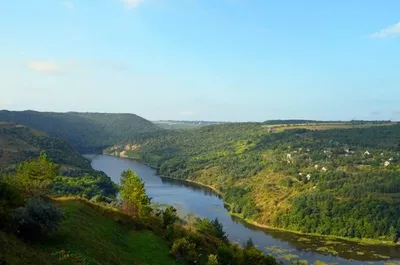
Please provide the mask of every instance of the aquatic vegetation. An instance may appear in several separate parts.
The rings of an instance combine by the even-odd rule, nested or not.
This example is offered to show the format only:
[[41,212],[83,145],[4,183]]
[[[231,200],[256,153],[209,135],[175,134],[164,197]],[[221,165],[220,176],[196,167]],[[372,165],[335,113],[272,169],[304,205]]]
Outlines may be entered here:
[[311,239],[310,238],[300,237],[300,239],[299,237],[297,241],[300,242],[307,242],[307,243],[311,242]]
[[391,257],[387,256],[378,254],[373,254],[373,258],[374,257],[381,259],[388,259]]
[[294,260],[296,261],[292,261],[291,264],[294,265],[308,265],[308,261],[306,260]]
[[296,258],[300,258],[299,257],[298,255],[287,253],[289,254],[284,255],[283,258],[290,261],[291,260]]
[[338,255],[339,253],[335,250],[333,248],[327,247],[320,247],[316,249],[316,251],[321,252],[325,254]]
[[314,262],[313,265],[327,265],[329,264],[318,260]]
[[277,254],[284,254],[290,252],[290,249],[280,248],[282,247],[276,246],[269,246],[271,247],[266,247],[266,250],[272,253]]

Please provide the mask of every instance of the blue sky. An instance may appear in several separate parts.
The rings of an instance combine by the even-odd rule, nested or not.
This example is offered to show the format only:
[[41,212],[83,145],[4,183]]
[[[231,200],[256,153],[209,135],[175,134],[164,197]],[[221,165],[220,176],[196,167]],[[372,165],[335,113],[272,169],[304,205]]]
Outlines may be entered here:
[[0,109],[20,110],[122,112],[135,113],[151,120],[166,119],[246,121],[259,121],[280,118],[328,119],[389,119],[400,120],[400,0],[302,0],[122,0],[72,0],[68,1],[48,0],[0,0]]

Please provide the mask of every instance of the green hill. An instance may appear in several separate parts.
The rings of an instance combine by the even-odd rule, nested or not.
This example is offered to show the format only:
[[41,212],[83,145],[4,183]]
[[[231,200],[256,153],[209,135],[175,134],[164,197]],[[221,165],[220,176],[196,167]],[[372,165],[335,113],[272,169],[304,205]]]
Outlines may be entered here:
[[61,166],[63,171],[80,170],[91,170],[90,162],[79,154],[71,145],[64,141],[48,135],[42,132],[20,125],[16,125],[4,123],[0,123],[0,168],[12,167],[21,162],[33,157],[37,157],[41,152],[45,152],[53,161]]
[[21,124],[44,132],[50,135],[67,141],[81,153],[86,153],[101,152],[107,147],[122,141],[129,137],[161,129],[149,121],[133,114],[86,113],[70,112],[64,113],[25,111],[8,111],[4,110],[0,112],[0,121],[17,124]]
[[91,167],[90,161],[82,156],[69,144],[65,141],[48,135],[42,132],[20,125],[16,125],[4,123],[0,123],[0,179],[2,178],[1,171],[10,172],[14,172],[17,166],[22,162],[33,158],[37,158],[41,153],[45,153],[52,161],[60,166],[59,175],[54,183],[52,192],[56,195],[74,195],[81,194],[89,198],[99,195],[114,197],[117,191],[116,186],[107,175],[102,172],[96,171]]
[[159,174],[180,179],[188,179],[212,186],[222,192],[224,199],[230,206],[231,212],[244,218],[262,225],[295,231],[353,238],[371,238],[390,241],[400,229],[400,211],[398,206],[400,202],[400,125],[396,123],[375,122],[360,122],[362,123],[302,124],[272,127],[259,123],[243,123],[214,125],[186,131],[171,131],[146,135],[107,149],[107,153],[117,155],[124,149],[124,155],[142,160],[158,168]]
[[176,265],[183,264],[172,259],[169,255],[169,249],[165,241],[148,230],[135,230],[133,225],[129,225],[132,220],[124,215],[81,200],[60,200],[54,202],[65,212],[65,218],[59,231],[55,234],[35,244],[27,243],[8,233],[0,232],[0,245],[2,249],[0,256],[0,264],[16,265],[39,264],[44,265],[48,264],[77,265],[102,265],[125,264],[150,265]]

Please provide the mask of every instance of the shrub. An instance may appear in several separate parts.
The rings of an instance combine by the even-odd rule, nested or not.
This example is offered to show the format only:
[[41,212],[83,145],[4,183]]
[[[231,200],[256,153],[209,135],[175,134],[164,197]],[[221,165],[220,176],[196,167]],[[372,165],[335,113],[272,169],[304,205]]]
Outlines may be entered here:
[[165,228],[173,224],[179,219],[177,214],[177,210],[174,207],[170,206],[169,207],[165,209],[162,213],[162,217],[163,223],[164,228]]
[[212,255],[211,253],[208,257],[208,261],[207,261],[206,265],[216,265],[220,264],[218,262],[217,255]]
[[171,255],[178,259],[184,260],[190,263],[194,263],[197,259],[196,249],[196,245],[185,238],[182,238],[175,240],[171,249]]
[[13,209],[22,205],[23,205],[23,199],[18,189],[17,189],[11,185],[5,182],[0,182],[0,228],[5,228],[6,225],[10,223],[9,220]]
[[211,221],[207,218],[202,219],[197,217],[195,225],[197,231],[204,234],[213,236],[223,240],[227,240],[227,237],[223,229],[222,225],[217,218],[215,220],[211,220]]
[[17,227],[17,231],[19,235],[27,239],[35,239],[43,235],[51,233],[56,231],[59,227],[63,217],[63,213],[60,209],[53,205],[45,202],[39,198],[31,198],[25,206],[15,209],[13,214],[13,218]]

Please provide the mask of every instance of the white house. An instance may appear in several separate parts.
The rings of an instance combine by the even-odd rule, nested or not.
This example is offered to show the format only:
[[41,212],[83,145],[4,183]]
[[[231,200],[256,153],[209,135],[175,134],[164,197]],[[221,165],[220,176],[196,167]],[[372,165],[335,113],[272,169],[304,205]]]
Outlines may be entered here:
[[324,172],[328,171],[327,170],[324,166],[321,170]]
[[385,161],[384,166],[386,167],[390,165],[390,162],[389,161]]
[[287,159],[291,160],[292,158],[291,154],[287,154]]
[[314,168],[317,169],[319,168],[319,165],[315,165]]
[[393,161],[393,157],[392,156],[389,160],[389,161]]
[[366,155],[370,155],[370,152],[368,150],[363,154]]
[[303,176],[303,172],[302,174],[300,171],[299,176]]
[[308,181],[311,179],[311,175],[309,173],[306,177]]

